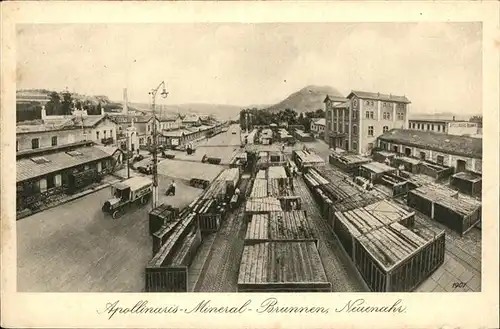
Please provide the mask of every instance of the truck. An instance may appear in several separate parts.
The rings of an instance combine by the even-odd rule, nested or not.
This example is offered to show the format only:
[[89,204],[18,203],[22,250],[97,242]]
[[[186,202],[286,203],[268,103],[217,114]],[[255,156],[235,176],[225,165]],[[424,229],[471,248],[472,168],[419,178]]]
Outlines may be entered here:
[[147,204],[152,194],[153,186],[152,180],[148,177],[133,177],[118,183],[117,183],[111,187],[112,198],[108,199],[102,206],[102,211],[111,215],[113,219],[117,218],[129,208],[132,206],[143,205]]

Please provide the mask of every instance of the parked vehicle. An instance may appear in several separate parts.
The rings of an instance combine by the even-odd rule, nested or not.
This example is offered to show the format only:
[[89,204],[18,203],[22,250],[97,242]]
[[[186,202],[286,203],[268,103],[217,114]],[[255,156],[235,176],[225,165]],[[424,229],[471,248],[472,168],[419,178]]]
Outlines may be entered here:
[[133,205],[145,205],[149,200],[152,194],[152,180],[147,177],[133,177],[122,182],[116,184],[111,187],[112,198],[106,201],[102,207],[103,212],[111,214],[113,219],[118,218],[121,213],[125,212],[125,209]]

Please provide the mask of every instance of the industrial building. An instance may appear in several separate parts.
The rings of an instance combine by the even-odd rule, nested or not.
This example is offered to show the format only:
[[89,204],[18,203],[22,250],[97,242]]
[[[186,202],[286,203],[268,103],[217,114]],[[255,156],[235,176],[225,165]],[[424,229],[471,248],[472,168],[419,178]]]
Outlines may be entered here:
[[339,98],[332,100],[327,97],[325,100],[325,108],[327,120],[327,133],[324,133],[331,148],[339,148],[368,156],[376,145],[376,140],[378,136],[394,128],[407,128],[408,114],[410,111],[410,100],[405,96],[358,91],[352,91],[342,103]]
[[454,167],[456,172],[469,171],[482,172],[482,139],[465,136],[450,135],[433,132],[404,129],[395,129],[378,137],[377,145],[379,149],[393,152],[411,158],[422,160],[427,160],[436,164],[450,167]]

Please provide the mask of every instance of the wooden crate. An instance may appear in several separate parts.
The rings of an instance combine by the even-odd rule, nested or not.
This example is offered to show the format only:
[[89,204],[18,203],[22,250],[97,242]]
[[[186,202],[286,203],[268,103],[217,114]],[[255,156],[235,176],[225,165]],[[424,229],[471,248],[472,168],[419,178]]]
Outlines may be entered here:
[[174,220],[177,215],[178,217],[179,209],[172,207],[169,205],[163,204],[150,211],[149,216],[149,232],[151,236],[158,231],[164,225]]

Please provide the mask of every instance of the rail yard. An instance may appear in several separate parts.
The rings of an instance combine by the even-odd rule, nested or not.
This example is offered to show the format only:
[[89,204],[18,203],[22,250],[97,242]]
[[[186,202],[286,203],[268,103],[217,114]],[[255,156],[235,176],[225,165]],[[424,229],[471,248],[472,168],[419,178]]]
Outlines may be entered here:
[[[154,209],[145,204],[112,220],[97,210],[88,212],[78,219],[70,215],[70,204],[33,215],[18,225],[19,291],[128,291],[165,292],[341,292],[368,291],[387,292],[410,291],[480,291],[480,234],[481,204],[479,200],[462,192],[472,189],[476,195],[477,176],[470,178],[463,174],[453,176],[452,184],[442,184],[442,177],[454,174],[447,168],[413,161],[381,152],[372,158],[333,152],[320,141],[299,143],[291,147],[273,139],[266,129],[265,143],[258,144],[259,131],[248,133],[254,140],[243,145],[239,127],[231,126],[227,131],[198,143],[192,156],[177,150],[159,163],[161,204]],[[88,209],[110,197],[107,189],[72,202]],[[179,187],[172,197],[163,192],[173,180]],[[469,282],[465,288],[451,288],[451,281]],[[90,274],[101,279],[91,282],[85,278]],[[68,218],[62,226],[53,221]]]

